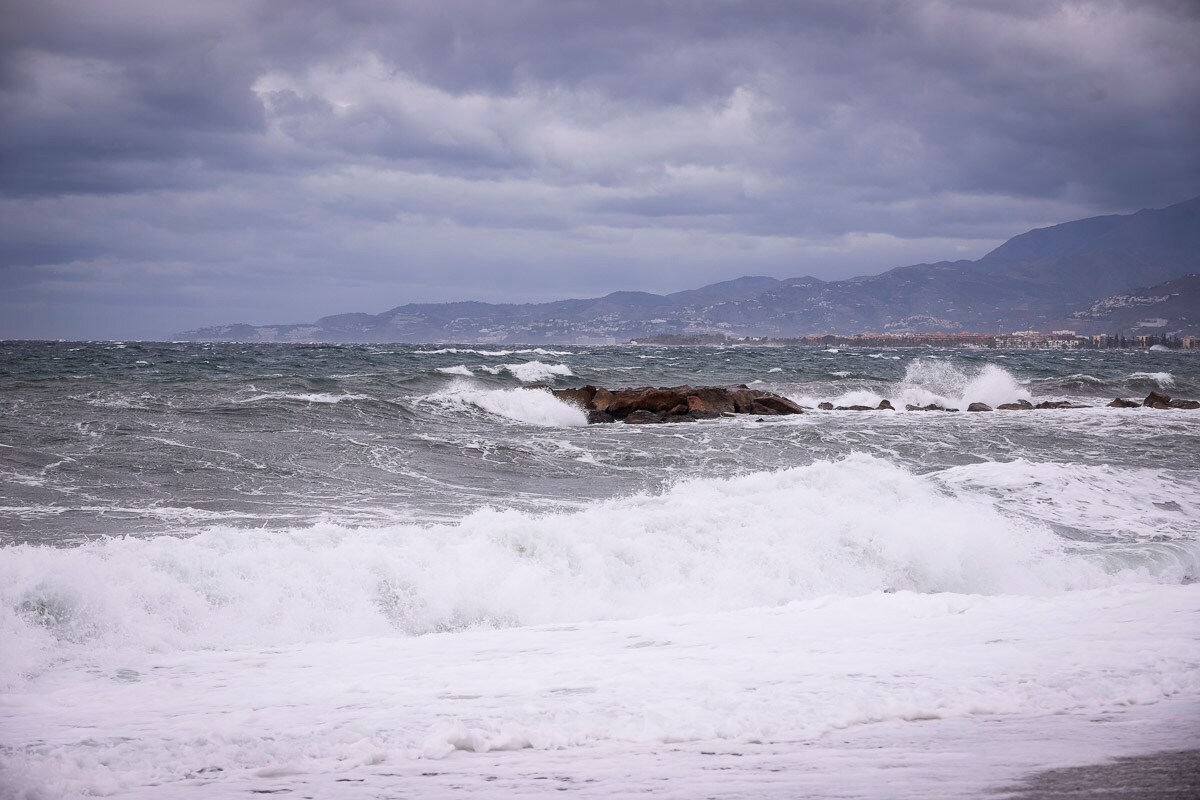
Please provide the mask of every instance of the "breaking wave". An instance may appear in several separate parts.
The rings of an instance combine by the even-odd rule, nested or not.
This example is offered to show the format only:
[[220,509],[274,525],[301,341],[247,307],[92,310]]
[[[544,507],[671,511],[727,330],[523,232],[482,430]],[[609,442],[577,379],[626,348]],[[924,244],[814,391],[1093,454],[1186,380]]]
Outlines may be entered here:
[[771,606],[827,594],[854,595],[882,591],[1040,594],[1133,581],[1179,582],[1185,567],[1134,559],[1118,565],[1075,547],[1044,524],[1005,513],[986,497],[964,487],[953,491],[877,458],[854,456],[838,461],[726,479],[698,479],[678,484],[664,493],[595,502],[578,511],[534,514],[511,510],[479,510],[452,524],[355,529],[331,524],[281,531],[215,527],[193,537],[114,538],[67,549],[23,545],[0,549],[0,686],[9,685],[65,653],[168,650],[277,644],[384,634],[416,635],[475,626],[508,626]]
[[481,366],[482,370],[494,375],[506,372],[523,382],[533,382],[545,380],[558,376],[568,377],[574,375],[567,364],[547,364],[536,360],[531,362],[504,364],[493,366]]
[[1175,386],[1175,380],[1171,373],[1167,372],[1135,372],[1130,375],[1127,380],[1128,383],[1152,383],[1161,388],[1171,388]]
[[466,354],[472,354],[484,356],[507,356],[515,354],[529,354],[563,356],[573,354],[568,351],[560,351],[541,348],[530,348],[510,350],[486,350],[467,348],[441,348],[433,350],[416,350],[412,351],[414,355]]
[[254,403],[267,401],[282,400],[318,404],[336,404],[342,402],[365,400],[373,399],[368,395],[345,393],[341,394],[323,393],[300,393],[270,392],[232,401],[238,403]]
[[545,389],[530,388],[492,389],[483,388],[471,382],[459,380],[445,390],[425,397],[423,401],[457,410],[476,408],[494,415],[520,422],[551,427],[571,427],[587,425],[587,415],[579,406],[561,401]]

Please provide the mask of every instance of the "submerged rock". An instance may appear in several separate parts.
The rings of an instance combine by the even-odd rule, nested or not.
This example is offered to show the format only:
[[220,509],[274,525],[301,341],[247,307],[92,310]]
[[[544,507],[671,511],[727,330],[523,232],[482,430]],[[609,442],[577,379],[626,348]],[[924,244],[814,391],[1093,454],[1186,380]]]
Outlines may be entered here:
[[957,411],[957,409],[953,409],[947,408],[935,403],[931,403],[923,406],[908,404],[905,407],[907,411]]
[[1066,401],[1044,401],[1033,407],[1040,410],[1055,409],[1067,409],[1086,408],[1087,406]]
[[1187,409],[1189,410],[1200,409],[1200,401],[1193,400],[1173,399],[1168,403],[1170,408],[1177,409]]
[[834,405],[830,402],[826,401],[818,404],[817,408],[821,410],[834,410]]
[[1106,406],[1116,408],[1139,408],[1142,404],[1138,402],[1134,401],[1125,400],[1121,398],[1116,398]]

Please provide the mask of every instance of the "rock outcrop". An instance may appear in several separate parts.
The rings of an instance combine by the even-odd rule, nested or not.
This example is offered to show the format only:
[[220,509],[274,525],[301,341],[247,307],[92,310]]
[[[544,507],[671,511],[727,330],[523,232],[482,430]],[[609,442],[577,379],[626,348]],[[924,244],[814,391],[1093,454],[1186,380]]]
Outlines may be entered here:
[[931,403],[923,406],[908,404],[905,407],[907,411],[940,411],[957,412],[958,409],[945,407],[934,403]]
[[1170,407],[1171,398],[1156,391],[1151,391],[1143,401],[1142,405],[1148,407],[1159,409],[1165,409]]
[[588,412],[588,423],[603,423],[621,421],[631,424],[649,424],[669,422],[686,422],[737,414],[752,414],[760,416],[800,414],[804,409],[792,401],[779,395],[739,385],[731,387],[696,387],[690,386],[629,388],[612,390],[588,385],[576,388],[551,390],[556,397],[579,406]]
[[[752,415],[759,417],[800,414],[808,410],[783,396],[739,384],[727,387],[700,386],[642,387],[611,390],[590,385],[576,388],[549,390],[559,399],[577,405],[586,411],[588,423],[594,424],[622,421],[631,424],[646,424],[688,422],[734,415]],[[1150,393],[1141,403],[1117,398],[1106,405],[1113,408],[1200,409],[1200,401],[1175,399],[1155,391]],[[1034,404],[1024,399],[998,405],[995,410],[1008,411],[1023,410],[1076,409],[1089,407],[1069,401],[1045,401]],[[854,411],[895,411],[893,404],[884,398],[877,406],[860,405],[836,406],[827,401],[818,404],[819,410]],[[906,404],[906,411],[937,411],[954,412],[959,410],[932,403],[923,406]],[[991,412],[994,408],[982,402],[972,402],[966,409],[972,412]]]

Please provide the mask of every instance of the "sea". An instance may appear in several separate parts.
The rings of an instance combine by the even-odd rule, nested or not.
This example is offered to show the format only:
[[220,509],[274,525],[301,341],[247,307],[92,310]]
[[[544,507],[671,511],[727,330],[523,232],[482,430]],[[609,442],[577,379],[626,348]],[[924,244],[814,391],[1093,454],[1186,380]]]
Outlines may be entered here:
[[[1113,397],[1139,400],[1151,391],[1200,400],[1200,353],[1179,351],[380,344],[367,345],[0,341],[0,798],[423,797],[991,797],[1033,771],[1200,744],[1200,411],[1107,408]],[[665,425],[586,424],[585,413],[547,391],[586,384],[608,387],[742,384],[783,394],[811,410],[796,416],[744,416]],[[1069,399],[1083,408],[966,413],[904,411],[905,405],[999,403]],[[820,411],[817,403],[876,405],[886,398],[900,411]]]

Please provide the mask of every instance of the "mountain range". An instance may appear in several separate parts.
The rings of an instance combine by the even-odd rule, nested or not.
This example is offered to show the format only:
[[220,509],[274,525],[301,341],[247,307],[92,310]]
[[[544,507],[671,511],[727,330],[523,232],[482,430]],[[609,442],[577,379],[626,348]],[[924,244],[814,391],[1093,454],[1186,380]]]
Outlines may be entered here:
[[259,326],[237,323],[177,333],[177,339],[215,341],[600,343],[664,334],[790,337],[817,334],[964,332],[1071,329],[1081,333],[1200,335],[1200,201],[1199,197],[1165,208],[1083,219],[1019,234],[979,259],[897,267],[881,274],[831,282],[812,277],[784,279],[750,276],[665,295],[619,290],[603,297],[528,304],[461,302],[402,305],[380,314],[351,313],[325,317],[311,323]]

